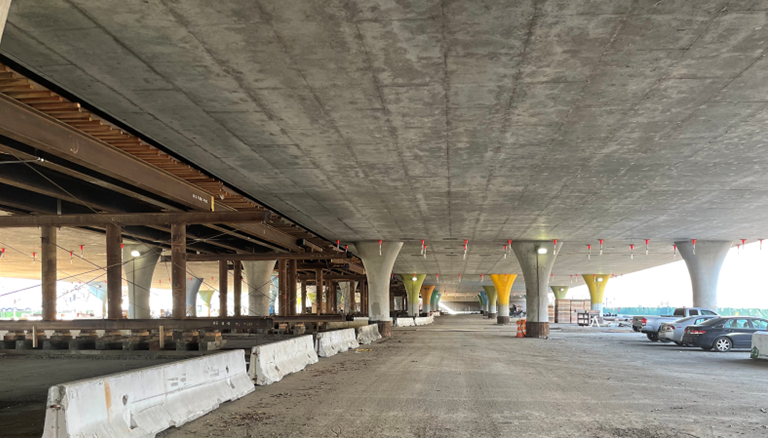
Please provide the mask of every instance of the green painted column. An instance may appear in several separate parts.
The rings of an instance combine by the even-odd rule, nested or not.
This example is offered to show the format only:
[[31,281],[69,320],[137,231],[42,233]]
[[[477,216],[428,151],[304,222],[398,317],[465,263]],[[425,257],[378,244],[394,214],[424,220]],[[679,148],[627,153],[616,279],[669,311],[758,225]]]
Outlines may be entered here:
[[498,296],[497,291],[495,286],[483,286],[483,288],[487,297],[488,303],[488,309],[487,318],[497,319],[497,300]]
[[556,299],[559,300],[565,299],[567,293],[569,289],[569,286],[550,286],[550,288],[555,295]]
[[406,274],[399,274],[405,286],[408,299],[408,316],[418,316],[419,312],[419,298],[422,284],[427,274],[414,274],[410,275]]

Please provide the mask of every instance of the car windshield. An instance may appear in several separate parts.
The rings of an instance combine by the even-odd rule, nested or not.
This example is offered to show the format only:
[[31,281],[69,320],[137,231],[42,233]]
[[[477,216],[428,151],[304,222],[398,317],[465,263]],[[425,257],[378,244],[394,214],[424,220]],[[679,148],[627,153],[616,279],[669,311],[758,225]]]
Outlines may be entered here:
[[723,322],[723,319],[721,318],[715,318],[708,320],[700,324],[702,326],[713,326]]

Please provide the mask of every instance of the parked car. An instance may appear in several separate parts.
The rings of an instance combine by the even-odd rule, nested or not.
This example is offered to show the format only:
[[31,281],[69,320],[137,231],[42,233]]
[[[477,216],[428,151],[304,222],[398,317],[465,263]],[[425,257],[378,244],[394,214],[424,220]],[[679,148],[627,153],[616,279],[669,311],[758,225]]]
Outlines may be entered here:
[[658,334],[659,341],[664,342],[673,342],[678,345],[683,346],[683,342],[682,342],[686,327],[690,325],[698,325],[710,319],[717,318],[715,315],[700,315],[698,316],[691,316],[679,319],[673,322],[666,322],[662,323],[659,329]]
[[651,316],[635,316],[633,319],[633,330],[645,333],[649,340],[655,342],[659,340],[658,334],[661,322],[673,322],[681,318],[690,316],[709,315],[718,316],[716,312],[710,309],[695,307],[680,307],[675,309],[671,315]]
[[768,331],[768,320],[762,318],[750,316],[730,316],[714,318],[697,325],[688,326],[683,337],[683,343],[709,350],[713,349],[718,352],[726,352],[734,348],[750,348],[753,334],[759,331]]

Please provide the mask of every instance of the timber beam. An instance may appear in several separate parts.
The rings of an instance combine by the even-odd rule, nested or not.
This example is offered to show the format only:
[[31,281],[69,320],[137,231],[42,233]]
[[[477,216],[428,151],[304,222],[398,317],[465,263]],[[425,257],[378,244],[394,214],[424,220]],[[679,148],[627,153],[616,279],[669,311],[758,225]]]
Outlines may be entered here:
[[222,260],[245,261],[274,260],[329,260],[333,263],[344,264],[350,263],[351,259],[345,258],[337,254],[315,253],[255,253],[251,254],[242,253],[238,254],[187,254],[187,261],[213,261]]
[[260,222],[263,218],[263,212],[247,212],[233,211],[231,212],[166,212],[113,214],[109,213],[101,214],[44,215],[14,216],[6,216],[0,217],[0,228],[23,227],[41,227],[45,226],[68,227],[93,226],[105,226],[111,224],[125,226],[136,226],[182,224],[198,224]]

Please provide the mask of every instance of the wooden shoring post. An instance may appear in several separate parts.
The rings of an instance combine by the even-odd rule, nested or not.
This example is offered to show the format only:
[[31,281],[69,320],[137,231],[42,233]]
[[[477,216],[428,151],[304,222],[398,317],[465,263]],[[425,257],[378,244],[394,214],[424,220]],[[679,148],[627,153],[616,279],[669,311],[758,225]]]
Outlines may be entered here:
[[360,284],[361,292],[361,311],[362,315],[366,316],[369,314],[368,307],[367,284],[367,280],[363,280]]
[[171,252],[172,266],[171,273],[172,295],[172,317],[175,319],[186,319],[186,280],[187,276],[186,269],[186,224],[171,224]]
[[122,319],[123,315],[122,310],[122,267],[121,228],[117,225],[109,223],[106,227],[106,248],[107,270],[107,293],[108,319]]
[[307,281],[302,279],[301,284],[301,301],[300,314],[303,314],[302,315],[306,313],[307,297]]
[[288,285],[289,281],[287,277],[288,277],[287,260],[283,259],[278,260],[278,292],[279,314],[281,316],[288,316],[287,309],[287,301]]
[[234,295],[234,316],[238,317],[241,316],[242,298],[242,263],[239,261],[234,261],[234,285],[233,289]]
[[56,320],[57,308],[56,309],[57,292],[56,288],[57,284],[57,259],[56,255],[57,249],[56,245],[57,241],[57,229],[52,226],[46,226],[41,228],[41,254],[42,294],[42,319],[46,321],[51,321]]
[[228,291],[228,260],[219,260],[219,305],[220,309],[219,314],[220,317],[226,317],[228,313],[227,305]]
[[316,301],[317,313],[318,315],[322,314],[323,306],[323,293],[324,287],[323,270],[319,268],[316,272]]
[[297,260],[292,260],[288,262],[289,264],[288,281],[289,279],[288,288],[289,293],[288,302],[289,316],[296,316],[297,296],[298,296],[297,292],[298,262]]

